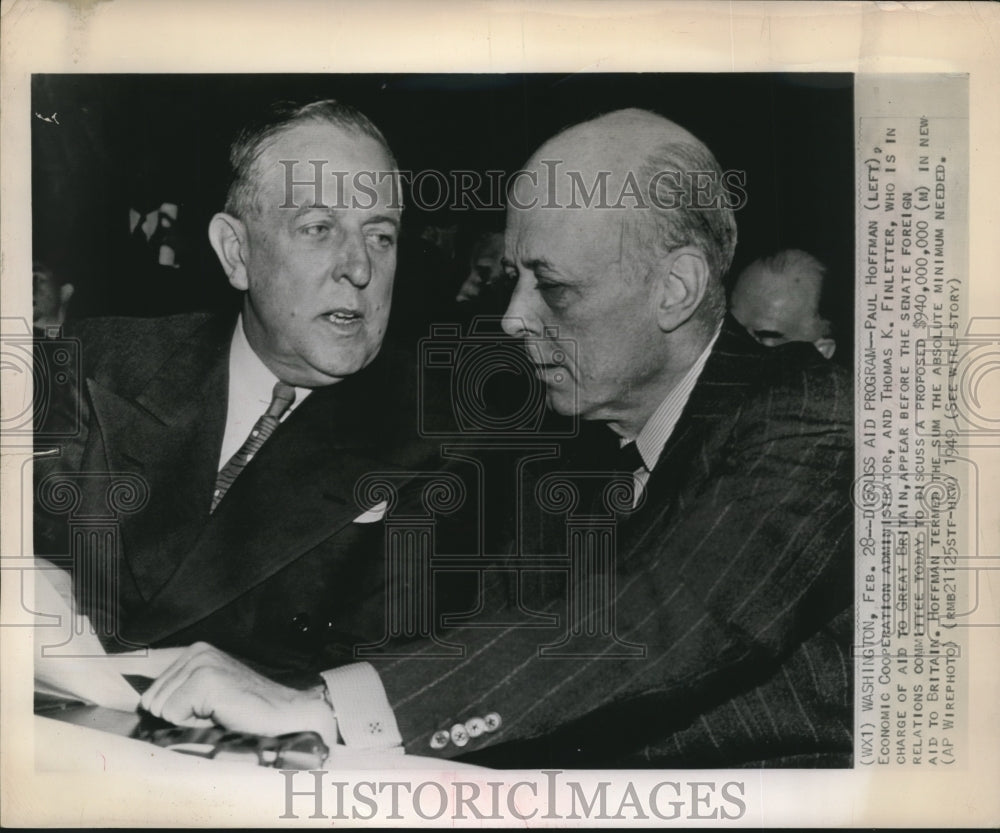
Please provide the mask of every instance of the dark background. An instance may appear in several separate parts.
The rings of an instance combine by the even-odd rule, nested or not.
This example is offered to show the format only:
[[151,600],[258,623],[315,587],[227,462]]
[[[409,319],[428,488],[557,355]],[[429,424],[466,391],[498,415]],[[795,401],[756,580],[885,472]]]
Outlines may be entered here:
[[[638,74],[354,75],[34,75],[32,81],[32,113],[58,119],[58,124],[32,118],[33,254],[76,285],[73,316],[101,314],[153,315],[224,307],[234,300],[207,240],[207,220],[222,206],[226,184],[228,143],[235,129],[264,102],[277,98],[337,98],[357,106],[383,130],[403,170],[517,170],[537,146],[560,129],[603,112],[633,105],[653,110],[681,124],[708,145],[724,169],[746,170],[749,203],[737,213],[739,240],[732,276],[753,259],[783,248],[805,248],[829,266],[829,293],[841,359],[850,362],[853,312],[854,210],[853,77],[847,74]],[[417,298],[432,315],[438,300],[452,297],[463,264],[448,264],[420,235],[427,225],[461,224],[460,256],[473,230],[502,226],[502,212],[422,211],[409,206],[404,214],[395,319]],[[138,255],[129,235],[129,205],[153,210],[164,201],[179,204],[177,268],[164,267]]]

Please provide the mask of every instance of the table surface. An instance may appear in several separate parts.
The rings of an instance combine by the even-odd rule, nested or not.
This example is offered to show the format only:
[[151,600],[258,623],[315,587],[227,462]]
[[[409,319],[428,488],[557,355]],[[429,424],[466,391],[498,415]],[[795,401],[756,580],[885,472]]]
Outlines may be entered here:
[[[214,760],[165,749],[150,743],[41,716],[36,714],[33,718],[35,737],[35,765],[38,772],[142,773],[183,774],[244,775],[268,770],[245,762]],[[489,771],[481,767],[433,758],[393,753],[365,753],[349,751],[342,747],[329,757],[324,768],[329,771],[358,770],[386,770]]]

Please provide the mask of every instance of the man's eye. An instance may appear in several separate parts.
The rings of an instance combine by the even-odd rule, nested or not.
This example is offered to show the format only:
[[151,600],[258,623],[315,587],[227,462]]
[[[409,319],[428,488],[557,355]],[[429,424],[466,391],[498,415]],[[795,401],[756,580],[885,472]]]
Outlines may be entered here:
[[551,308],[555,309],[565,307],[567,298],[566,291],[567,287],[559,283],[544,281],[536,281],[536,287],[545,303]]
[[393,234],[384,232],[369,232],[367,235],[370,243],[377,248],[383,250],[387,250],[391,248],[395,245],[395,237]]
[[309,237],[323,237],[329,230],[329,225],[318,223],[306,226],[300,229],[301,233]]

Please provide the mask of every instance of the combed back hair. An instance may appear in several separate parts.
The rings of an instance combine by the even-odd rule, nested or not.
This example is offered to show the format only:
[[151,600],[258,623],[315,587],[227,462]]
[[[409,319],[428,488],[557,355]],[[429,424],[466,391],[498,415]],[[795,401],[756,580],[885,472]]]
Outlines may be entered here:
[[256,165],[261,156],[280,134],[300,124],[309,123],[325,123],[370,137],[381,145],[389,158],[393,170],[399,170],[395,158],[383,134],[368,117],[352,106],[332,99],[324,99],[304,104],[292,101],[277,101],[268,106],[261,116],[242,128],[230,146],[230,179],[225,205],[226,212],[242,220],[260,210],[260,185]]
[[[714,322],[720,320],[725,313],[726,299],[722,280],[732,264],[737,240],[737,228],[732,203],[733,197],[724,186],[722,170],[715,158],[706,147],[688,142],[668,142],[654,149],[642,165],[640,182],[656,189],[649,192],[650,202],[649,216],[655,254],[660,254],[685,246],[694,246],[704,253],[709,266],[711,277],[700,312],[703,318]],[[708,200],[710,207],[700,208],[691,204],[696,193],[699,200]],[[696,180],[695,174],[709,174]],[[658,176],[663,171],[670,175]]]

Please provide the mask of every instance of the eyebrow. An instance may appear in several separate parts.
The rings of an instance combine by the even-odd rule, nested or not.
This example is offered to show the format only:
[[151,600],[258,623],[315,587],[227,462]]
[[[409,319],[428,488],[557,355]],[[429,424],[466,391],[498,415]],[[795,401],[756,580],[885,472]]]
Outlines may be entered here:
[[324,211],[328,213],[332,213],[333,209],[330,207],[323,204],[315,203],[310,205],[306,205],[298,208],[293,216],[296,219],[312,211]]
[[[300,207],[292,217],[296,220],[312,211],[322,211],[328,214],[334,214],[334,208],[319,203]],[[366,225],[383,222],[391,224],[395,229],[399,229],[399,220],[391,216],[381,214],[365,219],[362,225]]]
[[529,271],[534,272],[541,270],[548,270],[555,271],[550,261],[544,258],[532,258],[534,259],[524,261],[524,265]]
[[400,225],[398,219],[388,215],[378,215],[364,220],[363,225],[368,225],[378,223],[387,223],[391,225],[396,229],[398,229]]

